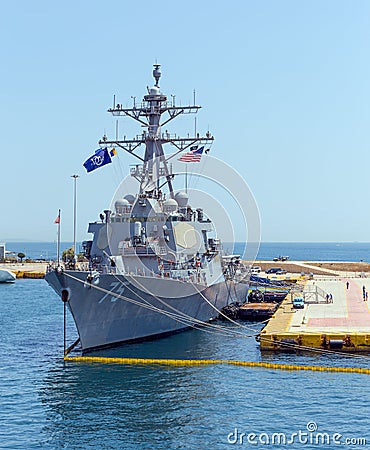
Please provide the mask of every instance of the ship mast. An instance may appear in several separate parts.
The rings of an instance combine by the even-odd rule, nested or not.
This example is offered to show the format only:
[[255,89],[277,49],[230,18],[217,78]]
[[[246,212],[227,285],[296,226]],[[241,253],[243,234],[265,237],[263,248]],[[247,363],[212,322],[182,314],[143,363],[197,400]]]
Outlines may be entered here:
[[[134,102],[133,108],[123,108],[120,103],[107,110],[114,116],[127,116],[139,122],[146,130],[132,139],[110,140],[105,136],[98,143],[103,146],[116,146],[121,148],[142,161],[142,165],[137,165],[131,169],[131,173],[140,183],[140,194],[161,189],[159,182],[160,177],[165,177],[171,199],[174,195],[172,181],[174,177],[171,166],[168,161],[173,155],[168,158],[164,155],[163,145],[168,143],[176,147],[175,155],[198,143],[205,145],[215,139],[208,131],[204,137],[195,132],[193,137],[189,136],[184,138],[161,131],[164,126],[181,114],[196,114],[201,107],[195,104],[195,96],[193,106],[175,106],[175,96],[172,96],[172,102],[167,101],[167,96],[160,92],[159,80],[161,76],[160,64],[154,64],[153,76],[155,81],[154,87],[148,88],[148,94],[144,96],[142,103],[138,105]],[[144,157],[139,156],[135,151],[145,143]],[[162,115],[166,115],[161,122]]]

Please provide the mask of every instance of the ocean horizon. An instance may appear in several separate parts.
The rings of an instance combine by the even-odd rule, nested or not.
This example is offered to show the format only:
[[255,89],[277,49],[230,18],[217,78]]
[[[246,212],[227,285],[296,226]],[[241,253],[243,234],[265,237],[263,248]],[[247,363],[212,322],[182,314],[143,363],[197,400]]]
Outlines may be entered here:
[[[319,261],[370,262],[370,242],[261,242],[258,252],[255,259],[268,261],[280,256],[288,256],[290,260],[305,261]],[[6,244],[6,249],[15,253],[23,252],[28,259],[55,260],[57,257],[57,242],[39,241],[28,242],[26,241],[12,241],[8,240]],[[257,248],[256,244],[245,243],[241,242],[223,243],[224,250],[229,254],[234,253],[242,255],[245,258],[251,254],[250,249],[251,245]],[[71,241],[61,242],[61,252],[73,245]],[[81,253],[81,242],[77,242],[77,251]]]

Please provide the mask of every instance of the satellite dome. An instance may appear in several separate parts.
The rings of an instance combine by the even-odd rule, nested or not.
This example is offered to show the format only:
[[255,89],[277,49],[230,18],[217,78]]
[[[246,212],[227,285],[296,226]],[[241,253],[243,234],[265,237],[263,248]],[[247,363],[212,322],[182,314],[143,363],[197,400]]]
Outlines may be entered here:
[[128,195],[124,196],[124,199],[128,201],[131,204],[133,204],[135,200],[135,196],[132,194],[126,194]]
[[176,200],[172,199],[169,199],[163,202],[163,208],[166,213],[171,213],[175,212],[178,208],[178,204]]
[[120,199],[116,200],[115,205],[116,206],[128,206],[129,204],[128,200],[124,198],[125,199]]
[[160,89],[158,87],[154,86],[152,87],[151,87],[149,91],[150,93],[150,95],[160,95]]
[[175,196],[175,200],[176,200],[180,208],[182,207],[186,207],[188,203],[189,197],[189,196],[186,192],[182,191],[179,191]]
[[128,207],[129,208],[130,208],[130,204],[128,200],[126,199],[118,199],[117,201],[116,199],[115,205],[114,203],[116,213],[121,213],[126,211]]

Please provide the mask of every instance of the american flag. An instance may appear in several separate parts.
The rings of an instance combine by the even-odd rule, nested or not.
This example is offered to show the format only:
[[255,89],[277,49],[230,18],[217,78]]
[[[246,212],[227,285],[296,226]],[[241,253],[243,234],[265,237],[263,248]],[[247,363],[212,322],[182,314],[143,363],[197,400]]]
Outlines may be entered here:
[[190,147],[190,151],[182,155],[178,160],[184,162],[200,162],[201,160],[202,154],[204,150],[204,146],[198,148],[198,146]]

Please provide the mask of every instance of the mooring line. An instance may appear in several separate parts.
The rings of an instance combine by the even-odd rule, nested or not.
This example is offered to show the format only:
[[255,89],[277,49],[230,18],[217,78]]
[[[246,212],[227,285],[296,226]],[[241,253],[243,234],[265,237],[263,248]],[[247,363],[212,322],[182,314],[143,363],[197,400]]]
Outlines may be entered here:
[[[169,311],[162,310],[150,304],[144,304],[122,295],[107,290],[99,286],[91,285],[91,287],[102,292],[109,293],[113,296],[145,308],[153,310],[173,318],[179,322],[182,323],[187,320],[188,315],[184,315],[187,317],[180,317],[185,314],[172,307],[172,309],[178,311],[179,315]],[[245,334],[240,331],[232,330],[228,331],[226,327],[221,326],[200,321],[196,321],[200,323],[192,324],[188,323],[188,326],[198,330],[210,333],[221,333],[227,336],[231,336],[247,338],[255,337],[255,335],[249,335]],[[279,345],[284,348],[289,348],[301,351],[307,351],[313,353],[337,355],[338,351],[326,349],[306,346],[285,342],[279,342]],[[350,353],[340,353],[341,357],[355,359],[370,359],[367,356]],[[238,327],[254,332],[258,332],[254,328],[239,324],[235,322]],[[65,275],[81,283],[84,283],[84,281],[65,272]],[[270,341],[270,339],[260,336],[261,341]],[[208,299],[199,291],[197,292],[209,303]],[[139,294],[135,294],[147,303]],[[210,305],[215,309],[218,310],[214,305]],[[197,319],[192,318],[194,322]],[[129,291],[133,291],[129,287]],[[66,356],[70,352],[66,352]],[[234,320],[228,319],[232,322]]]

